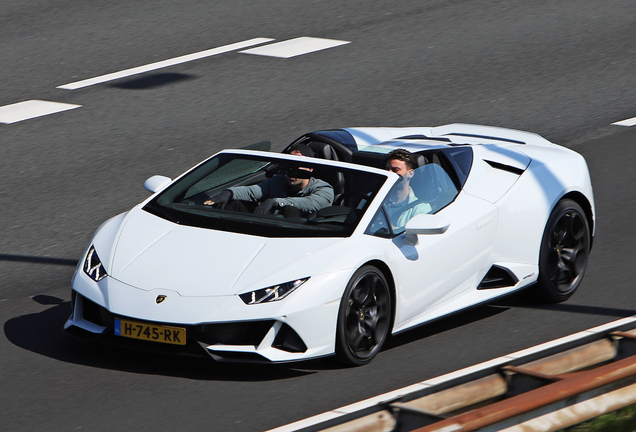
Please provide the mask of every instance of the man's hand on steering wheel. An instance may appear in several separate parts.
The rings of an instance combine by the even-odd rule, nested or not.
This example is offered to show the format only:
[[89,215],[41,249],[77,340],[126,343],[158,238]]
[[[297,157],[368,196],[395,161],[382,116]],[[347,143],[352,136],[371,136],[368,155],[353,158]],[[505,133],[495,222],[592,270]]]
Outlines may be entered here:
[[270,212],[278,207],[278,203],[275,198],[271,198],[264,201],[255,209],[254,214],[261,215],[269,214]]
[[208,200],[207,200],[202,204],[207,205],[216,205],[223,210],[233,195],[232,191],[228,190],[223,190],[223,191],[215,195]]

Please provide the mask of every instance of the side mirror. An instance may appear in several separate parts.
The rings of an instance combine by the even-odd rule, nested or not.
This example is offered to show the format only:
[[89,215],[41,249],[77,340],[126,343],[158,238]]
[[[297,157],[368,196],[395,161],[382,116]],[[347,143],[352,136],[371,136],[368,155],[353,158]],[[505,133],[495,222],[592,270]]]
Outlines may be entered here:
[[147,179],[144,184],[144,188],[150,192],[155,193],[161,190],[173,181],[169,178],[164,176],[159,175],[155,175]]
[[419,214],[410,219],[405,226],[405,230],[407,234],[416,235],[439,234],[443,234],[449,228],[450,224],[444,217],[433,214]]

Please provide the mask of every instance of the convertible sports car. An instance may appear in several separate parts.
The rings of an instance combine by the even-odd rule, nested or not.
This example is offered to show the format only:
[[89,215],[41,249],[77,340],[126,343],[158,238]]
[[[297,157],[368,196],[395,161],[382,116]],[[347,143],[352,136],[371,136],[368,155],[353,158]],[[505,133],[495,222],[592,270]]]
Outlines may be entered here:
[[[351,128],[310,132],[291,143],[282,153],[269,152],[268,142],[258,143],[247,149],[221,151],[174,180],[160,176],[151,177],[144,186],[154,194],[129,211],[107,221],[95,232],[72,279],[72,313],[64,328],[76,336],[147,350],[210,356],[219,361],[296,361],[336,354],[346,365],[368,364],[390,335],[523,289],[540,301],[559,302],[568,299],[581,284],[595,231],[595,209],[589,172],[584,157],[532,133],[485,126],[453,124],[436,127],[398,128]],[[333,188],[333,204],[298,216],[252,213],[210,204],[210,199],[226,189],[258,184],[271,178],[303,172]],[[409,175],[400,176],[386,169],[386,153],[399,148],[410,150],[417,165]],[[300,143],[311,147],[316,157],[288,154],[290,148]],[[410,200],[396,211],[396,193],[407,190]]]

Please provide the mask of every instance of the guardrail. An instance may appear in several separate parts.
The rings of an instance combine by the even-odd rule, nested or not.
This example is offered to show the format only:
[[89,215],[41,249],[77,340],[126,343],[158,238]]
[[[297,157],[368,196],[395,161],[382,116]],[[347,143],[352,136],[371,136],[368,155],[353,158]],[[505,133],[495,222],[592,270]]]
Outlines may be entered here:
[[436,378],[276,429],[269,432],[351,432],[405,432],[504,431],[508,432],[555,431],[618,409],[636,402],[636,316],[617,321]]

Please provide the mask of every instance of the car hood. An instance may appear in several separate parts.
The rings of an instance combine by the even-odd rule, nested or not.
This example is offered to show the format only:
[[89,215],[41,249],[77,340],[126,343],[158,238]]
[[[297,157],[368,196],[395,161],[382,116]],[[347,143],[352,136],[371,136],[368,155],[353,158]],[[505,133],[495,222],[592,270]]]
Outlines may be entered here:
[[141,290],[167,289],[175,291],[184,296],[215,296],[232,295],[317,274],[325,266],[308,259],[317,251],[341,242],[342,238],[268,238],[179,225],[164,220],[140,209],[131,212],[120,229],[107,271],[111,277]]

